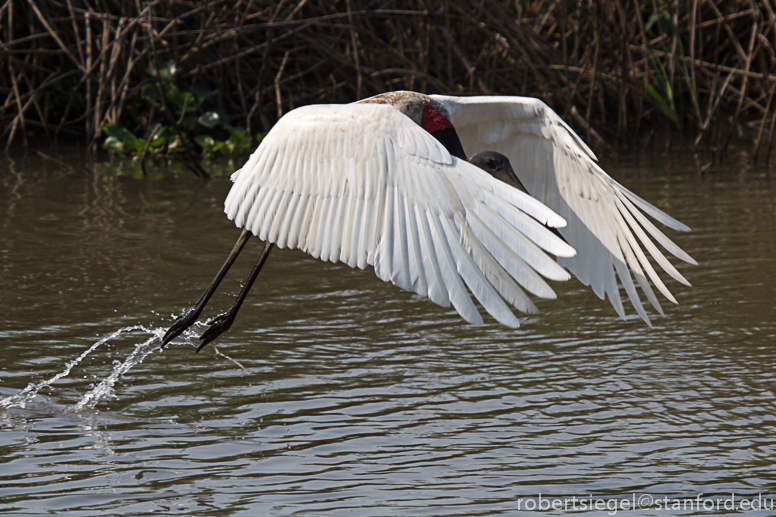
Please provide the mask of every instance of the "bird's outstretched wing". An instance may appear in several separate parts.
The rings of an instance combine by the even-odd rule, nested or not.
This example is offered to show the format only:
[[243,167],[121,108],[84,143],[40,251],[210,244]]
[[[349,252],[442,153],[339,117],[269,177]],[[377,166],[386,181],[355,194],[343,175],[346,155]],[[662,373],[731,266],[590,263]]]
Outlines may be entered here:
[[538,201],[498,181],[475,166],[451,156],[439,142],[392,106],[372,104],[304,106],[289,113],[274,126],[242,169],[232,176],[234,183],[225,202],[225,211],[235,224],[280,247],[297,248],[317,258],[361,268],[372,264],[379,278],[427,297],[443,307],[451,304],[469,323],[482,324],[482,319],[465,288],[464,282],[491,316],[512,328],[520,325],[502,297],[524,313],[537,309],[519,285],[540,297],[553,298],[555,294],[542,277],[564,281],[570,275],[544,252],[566,257],[573,256],[575,250],[539,223],[560,228],[566,221]]
[[561,215],[569,224],[559,231],[577,251],[576,257],[559,259],[584,285],[590,285],[601,299],[606,294],[619,315],[625,318],[617,281],[618,277],[635,309],[647,324],[651,324],[637,293],[631,273],[656,310],[662,314],[662,308],[649,283],[647,276],[667,299],[676,304],[675,299],[656,273],[645,253],[644,248],[670,276],[686,285],[690,285],[655,245],[648,234],[674,256],[688,263],[697,264],[691,257],[670,240],[645,217],[642,211],[675,230],[690,231],[688,227],[637,196],[618,183],[597,165],[595,155],[574,131],[541,100],[522,97],[463,97],[431,96],[446,105],[466,152],[470,155],[486,150],[498,151],[508,156],[518,176],[531,194]]

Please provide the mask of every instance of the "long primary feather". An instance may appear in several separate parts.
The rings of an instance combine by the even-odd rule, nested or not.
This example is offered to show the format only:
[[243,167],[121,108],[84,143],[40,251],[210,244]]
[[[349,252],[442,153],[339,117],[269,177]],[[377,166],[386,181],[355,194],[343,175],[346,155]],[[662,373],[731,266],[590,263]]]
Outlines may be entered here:
[[[675,303],[674,297],[655,273],[644,252],[644,248],[667,273],[685,286],[690,284],[657,248],[647,234],[678,258],[691,264],[698,264],[651,223],[642,212],[676,230],[689,231],[688,227],[631,192],[610,177],[596,162],[596,157],[582,139],[541,100],[522,97],[454,97],[437,95],[431,97],[445,105],[468,156],[487,150],[500,152],[509,157],[513,167],[530,194],[566,220],[567,225],[559,230],[566,240],[578,252],[575,257],[558,257],[558,262],[567,267],[584,285],[589,285],[599,297],[607,296],[619,315],[625,316],[617,281],[619,277],[631,303],[645,322],[651,324],[635,290],[630,273],[634,275],[638,283],[658,312],[663,312],[643,271],[662,294]],[[498,201],[488,205],[498,211]],[[508,196],[501,196],[506,201],[516,205]]]

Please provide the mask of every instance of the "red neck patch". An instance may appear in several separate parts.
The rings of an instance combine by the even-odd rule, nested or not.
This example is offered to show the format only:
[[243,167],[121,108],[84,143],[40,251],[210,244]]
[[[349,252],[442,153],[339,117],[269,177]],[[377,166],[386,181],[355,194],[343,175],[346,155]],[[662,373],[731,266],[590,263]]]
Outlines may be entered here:
[[429,103],[424,104],[422,119],[422,128],[431,134],[437,131],[448,129],[454,129],[454,127],[450,121],[439,112],[432,107]]

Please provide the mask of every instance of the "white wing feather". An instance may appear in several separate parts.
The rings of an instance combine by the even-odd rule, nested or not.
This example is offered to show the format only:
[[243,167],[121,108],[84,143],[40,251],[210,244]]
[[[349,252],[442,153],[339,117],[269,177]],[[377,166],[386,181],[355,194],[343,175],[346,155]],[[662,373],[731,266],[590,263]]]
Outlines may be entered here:
[[629,191],[613,179],[597,165],[595,156],[578,135],[543,102],[535,98],[513,97],[452,97],[435,95],[434,98],[446,106],[468,156],[487,150],[498,151],[508,156],[518,176],[531,194],[566,220],[568,225],[558,231],[578,252],[576,257],[557,259],[602,298],[607,295],[618,314],[624,318],[617,277],[635,309],[647,324],[651,324],[639,298],[632,279],[633,275],[655,309],[662,314],[662,309],[644,273],[670,302],[677,302],[660,279],[644,253],[643,246],[660,266],[672,277],[685,285],[690,284],[657,248],[647,233],[678,259],[693,264],[697,263],[653,225],[640,211],[645,212],[658,221],[676,230],[689,232],[689,228]]
[[464,285],[497,320],[513,328],[520,325],[501,297],[522,311],[535,313],[536,307],[517,284],[542,297],[556,296],[538,273],[557,280],[569,277],[543,249],[564,257],[572,257],[576,251],[534,220],[557,226],[565,225],[564,219],[545,206],[464,161],[455,158],[432,136],[391,106],[374,104],[308,106],[291,111],[274,126],[242,169],[232,177],[234,184],[225,202],[225,211],[235,224],[280,247],[297,248],[319,258],[361,268],[372,265],[378,277],[444,306],[452,305],[470,324],[483,322]]

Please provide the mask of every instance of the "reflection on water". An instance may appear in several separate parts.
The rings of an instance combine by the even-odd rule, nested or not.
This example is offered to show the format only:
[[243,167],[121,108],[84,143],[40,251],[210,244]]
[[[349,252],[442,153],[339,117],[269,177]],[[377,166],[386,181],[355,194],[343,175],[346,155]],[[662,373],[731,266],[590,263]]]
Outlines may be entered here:
[[[195,301],[218,268],[239,233],[221,213],[229,183],[169,175],[147,180],[61,168],[37,158],[0,162],[0,336],[3,352],[0,400],[53,378],[96,343],[101,344],[22,407],[0,410],[0,514],[69,513],[81,515],[174,513],[199,514],[512,515],[520,496],[651,493],[672,495],[764,493],[773,488],[776,416],[774,386],[776,205],[768,174],[740,161],[701,177],[692,160],[675,155],[608,167],[626,186],[694,228],[692,234],[671,234],[702,266],[677,266],[695,287],[671,286],[678,300],[649,330],[637,317],[621,322],[611,307],[574,281],[557,285],[559,300],[537,302],[541,314],[522,318],[523,326],[514,332],[489,319],[483,328],[468,327],[456,314],[378,280],[372,273],[319,262],[294,251],[272,255],[231,332],[198,355],[186,340],[153,354],[153,335],[168,327],[171,316]],[[227,308],[261,249],[251,242],[204,314],[203,319]],[[88,393],[116,394],[98,400]]]

